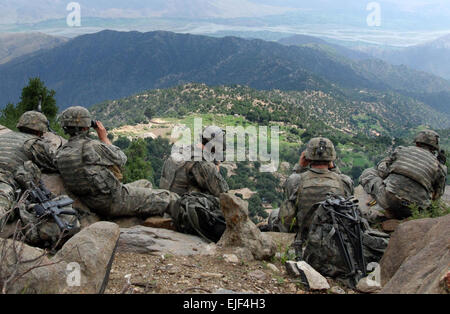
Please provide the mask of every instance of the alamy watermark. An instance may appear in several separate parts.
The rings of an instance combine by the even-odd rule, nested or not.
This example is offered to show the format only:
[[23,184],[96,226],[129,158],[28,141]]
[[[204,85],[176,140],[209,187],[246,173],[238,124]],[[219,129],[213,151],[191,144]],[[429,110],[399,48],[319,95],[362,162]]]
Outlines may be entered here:
[[79,3],[77,2],[71,2],[67,5],[66,10],[68,11],[72,11],[67,15],[66,20],[66,22],[69,27],[80,27],[81,25],[81,7]]
[[[171,137],[177,140],[173,146],[171,155],[175,160],[190,161],[190,160],[199,161],[203,160],[210,161],[226,161],[230,162],[243,161],[257,161],[261,162],[260,172],[273,172],[277,171],[279,164],[279,126],[271,126],[270,129],[266,126],[248,126],[245,128],[241,126],[226,126],[223,133],[219,134],[214,134],[207,128],[203,129],[202,118],[195,118],[193,132],[185,126],[177,126],[172,131]],[[210,139],[203,145],[200,138],[205,138]]]
[[66,270],[66,274],[67,274],[66,278],[66,282],[69,287],[79,287],[81,284],[81,268],[79,264],[75,262],[72,262],[67,265]]
[[367,25],[370,27],[377,27],[381,26],[381,7],[380,3],[376,2],[371,2],[367,4],[366,10],[371,12],[367,17],[366,22],[367,20]]

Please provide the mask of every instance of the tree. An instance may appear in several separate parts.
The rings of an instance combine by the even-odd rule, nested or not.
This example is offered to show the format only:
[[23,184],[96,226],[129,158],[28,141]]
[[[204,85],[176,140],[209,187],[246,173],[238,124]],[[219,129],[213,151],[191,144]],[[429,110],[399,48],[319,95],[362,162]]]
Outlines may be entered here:
[[147,107],[144,112],[144,114],[147,118],[150,121],[153,117],[155,115],[155,111],[151,107]]
[[150,161],[147,160],[147,146],[145,140],[139,139],[132,142],[129,147],[125,152],[128,158],[128,160],[123,173],[124,179],[124,183],[128,183],[136,181],[136,180],[145,179],[153,182],[153,170]]
[[21,96],[21,101],[15,106],[10,102],[4,109],[0,111],[0,124],[1,124],[11,129],[16,130],[16,125],[21,115],[27,111],[38,109],[39,99],[42,98],[42,110],[48,119],[52,122],[52,126],[57,132],[62,134],[61,128],[54,122],[58,109],[54,96],[56,91],[47,89],[42,81],[38,78],[31,78],[28,85],[23,88]]
[[35,78],[30,78],[28,85],[23,88],[21,96],[21,100],[17,106],[22,112],[33,110],[38,110],[39,99],[41,98],[42,112],[46,115],[49,120],[54,120],[58,111],[55,98],[55,90],[48,90],[42,81],[37,77]]

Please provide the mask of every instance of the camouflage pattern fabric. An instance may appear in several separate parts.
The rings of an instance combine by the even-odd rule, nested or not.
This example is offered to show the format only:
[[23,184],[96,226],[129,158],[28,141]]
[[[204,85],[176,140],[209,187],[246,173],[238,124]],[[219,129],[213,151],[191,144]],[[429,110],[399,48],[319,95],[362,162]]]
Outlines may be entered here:
[[348,197],[354,194],[354,185],[352,179],[348,176],[331,171],[327,169],[321,169],[309,168],[307,171],[301,174],[300,183],[297,193],[296,208],[296,216],[299,234],[304,235],[311,222],[312,213],[315,211],[314,205],[323,201],[331,194]]
[[[311,167],[303,167],[298,163],[293,166],[293,174],[290,175],[283,186],[284,196],[284,200],[279,209],[276,209],[271,212],[268,218],[268,225],[263,229],[275,232],[294,233],[297,233],[296,208],[297,193],[301,180],[300,174],[306,172]],[[329,170],[337,174],[341,174],[340,168],[336,166]]]
[[35,111],[28,111],[23,114],[20,118],[16,126],[18,129],[22,130],[23,128],[31,130],[38,131],[43,133],[48,132],[48,121],[45,115],[39,112]]
[[[69,224],[73,226],[68,233],[62,234],[57,224],[53,221],[51,217],[47,217],[37,218],[33,211],[34,204],[21,204],[19,207],[19,215],[24,229],[23,232],[27,243],[33,246],[48,248],[59,248],[71,237],[80,231],[80,222],[77,216],[69,215],[60,215],[59,217],[63,223]],[[52,199],[56,201],[63,199],[67,197],[65,194]],[[72,206],[68,206],[63,209],[72,209]]]
[[[202,161],[186,161],[176,160],[171,156],[163,165],[160,187],[176,193],[182,196],[180,200],[170,209],[170,214],[174,221],[178,231],[183,232],[197,234],[214,242],[218,240],[217,236],[223,233],[222,227],[224,226],[217,217],[222,217],[218,198],[220,194],[228,192],[229,188],[227,183],[220,173],[214,162]],[[192,217],[199,217],[200,220],[192,219]]]
[[134,184],[123,185],[112,171],[114,167],[123,167],[127,160],[125,154],[117,147],[113,145],[107,145],[96,140],[88,138],[86,134],[80,134],[71,138],[58,152],[56,158],[57,167],[68,190],[82,199],[85,204],[96,213],[106,217],[131,216],[139,216],[144,218],[150,216],[163,214],[172,201],[176,200],[177,196],[166,190],[153,190],[148,182],[142,185],[142,182]]
[[226,228],[226,224],[225,219],[220,209],[219,199],[209,194],[194,192],[182,195],[178,202],[170,209],[170,215],[174,220],[177,231],[179,232],[197,235],[208,241],[217,242],[221,237]]
[[415,204],[421,208],[426,208],[430,206],[431,200],[440,198],[445,193],[446,167],[438,162],[437,158],[427,150],[416,147],[398,147],[392,154],[381,161],[376,168],[365,169],[360,178],[361,184],[366,192],[372,196],[382,208],[387,209],[397,218],[402,219],[411,216],[410,204]]
[[10,211],[15,199],[15,191],[20,188],[25,189],[15,180],[15,174],[18,169],[23,166],[25,162],[30,161],[34,163],[38,167],[50,172],[57,171],[53,162],[53,156],[47,143],[37,136],[19,132],[8,132],[0,135],[0,223],[5,219],[4,215]]
[[350,237],[349,233],[345,232],[345,228],[351,230],[352,226],[348,220],[342,219],[338,226],[333,225],[333,221],[329,212],[320,204],[316,204],[306,238],[306,243],[302,258],[315,269],[324,276],[336,279],[351,288],[353,288],[362,274],[349,274],[350,270],[344,257],[343,257],[336,228],[339,228],[344,244],[347,248],[352,265],[357,269],[366,268],[369,263],[374,262],[379,262],[388,244],[388,235],[371,229],[365,219],[361,218],[361,214],[358,209],[356,212],[361,221],[360,225],[362,236],[362,240],[363,254],[365,265],[358,265],[358,253],[361,249],[357,245],[353,245],[356,239]]
[[176,161],[172,156],[163,164],[162,174],[160,182],[160,188],[167,189],[180,195],[187,193],[196,192],[213,195],[217,197],[222,193],[228,192],[229,188],[227,183],[220,173],[216,166],[213,162],[203,161]]

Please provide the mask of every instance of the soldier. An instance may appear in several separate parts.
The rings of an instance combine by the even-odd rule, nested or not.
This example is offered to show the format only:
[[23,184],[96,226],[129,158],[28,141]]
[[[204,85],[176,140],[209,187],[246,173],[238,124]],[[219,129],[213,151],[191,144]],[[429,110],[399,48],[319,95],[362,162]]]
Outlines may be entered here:
[[[8,218],[13,221],[15,214],[12,210],[16,200],[15,193],[19,190],[25,191],[30,188],[32,180],[37,186],[39,184],[41,173],[39,168],[49,172],[56,172],[57,170],[54,164],[53,157],[50,146],[42,137],[44,133],[48,131],[48,120],[42,113],[35,111],[28,111],[21,116],[17,125],[19,132],[10,132],[0,135],[0,228]],[[19,207],[19,214],[22,221],[26,226],[27,242],[33,245],[43,242],[46,242],[45,246],[49,246],[59,239],[60,231],[54,222],[48,221],[48,222],[37,219],[33,212],[33,204],[26,205],[22,202]],[[68,236],[72,235],[78,231],[79,223],[77,217],[63,215],[62,220],[67,223],[72,224],[74,227]]]
[[[59,120],[64,132],[70,136],[69,141],[58,150],[56,157],[57,167],[68,190],[77,196],[93,211],[105,217],[138,216],[143,218],[156,215],[163,215],[170,204],[178,199],[177,195],[166,190],[153,189],[150,182],[142,180],[125,185],[121,183],[121,175],[120,168],[124,166],[127,160],[125,154],[117,147],[111,144],[107,136],[107,132],[103,125],[100,121],[92,121],[90,112],[85,108],[77,106],[66,109],[61,113]],[[89,138],[88,133],[92,125],[96,131],[100,141]]]
[[[227,183],[220,173],[219,169],[220,161],[211,155],[216,156],[214,146],[209,153],[204,147],[214,138],[218,145],[222,145],[222,150],[225,142],[225,132],[217,126],[209,126],[205,128],[201,137],[201,146],[204,157],[209,154],[208,160],[195,161],[193,153],[190,160],[184,160],[172,154],[164,164],[160,181],[160,187],[179,194],[183,198],[170,210],[170,215],[175,221],[178,231],[189,233],[196,233],[212,241],[217,241],[223,231],[225,224],[220,227],[218,231],[204,230],[205,226],[195,225],[186,221],[188,218],[185,214],[184,209],[190,206],[197,209],[201,207],[206,210],[204,213],[214,213],[217,218],[223,220],[218,199],[220,194],[228,192],[229,188]],[[191,222],[196,219],[190,219]]]
[[392,154],[381,161],[376,168],[365,169],[360,178],[360,181],[365,191],[385,210],[391,214],[396,218],[401,219],[409,217],[411,213],[410,205],[416,204],[421,210],[430,206],[432,200],[437,200],[443,195],[445,188],[445,184],[447,171],[446,166],[440,163],[437,157],[437,153],[439,150],[439,135],[435,132],[430,130],[426,130],[418,133],[415,138],[415,146],[403,147],[397,147]]
[[296,220],[298,234],[297,241],[300,241],[304,237],[312,218],[313,205],[325,200],[329,194],[333,194],[347,198],[354,194],[354,186],[351,178],[340,173],[339,169],[333,164],[336,159],[336,152],[333,143],[327,138],[320,137],[311,139],[307,145],[306,151],[303,152],[300,159],[300,163],[297,193],[295,204],[295,212],[291,213],[287,217],[288,221]]
[[[296,207],[298,192],[302,178],[301,174],[306,172],[312,168],[315,169],[320,169],[321,167],[319,162],[310,163],[312,162],[304,157],[306,152],[302,152],[299,163],[294,166],[292,174],[288,178],[283,186],[284,194],[284,201],[279,210],[275,210],[270,214],[267,227],[262,227],[262,230],[269,231],[295,233],[297,232],[296,215],[297,210]],[[335,156],[329,161],[324,161],[323,164],[328,166],[328,170],[341,176],[341,172],[338,166],[334,164]],[[349,177],[342,175],[342,178],[352,187],[348,190],[352,190],[350,194],[353,194],[353,184]]]

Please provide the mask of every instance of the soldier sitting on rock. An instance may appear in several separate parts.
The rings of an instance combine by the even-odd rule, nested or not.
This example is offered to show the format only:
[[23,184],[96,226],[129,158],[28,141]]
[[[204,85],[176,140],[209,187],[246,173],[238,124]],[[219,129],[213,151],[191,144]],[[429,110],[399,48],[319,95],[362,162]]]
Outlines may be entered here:
[[[353,182],[349,177],[342,175],[340,170],[334,162],[336,158],[336,154],[334,149],[334,145],[327,138],[322,138],[323,143],[328,147],[329,155],[326,156],[327,152],[320,157],[315,155],[313,145],[319,145],[320,139],[311,140],[306,151],[302,152],[299,163],[294,166],[293,172],[286,181],[283,187],[285,199],[279,210],[274,210],[270,215],[268,221],[268,225],[262,227],[262,231],[268,231],[296,233],[298,229],[297,220],[297,201],[299,189],[302,181],[312,178],[317,182],[316,175],[312,175],[322,172],[326,173],[331,172],[335,174],[328,174],[335,180],[340,181],[344,181],[344,187],[339,190],[342,196],[349,196],[353,194]],[[302,208],[306,207],[315,200],[322,201],[326,198],[326,194],[335,190],[330,187],[323,187],[317,186],[321,191],[315,198],[310,200],[304,195],[302,201]],[[324,179],[320,179],[320,185],[326,184]],[[306,187],[306,193],[308,193],[310,187]],[[302,175],[306,173],[309,176]]]
[[437,200],[444,194],[447,170],[445,165],[439,162],[437,155],[439,148],[439,135],[435,132],[431,130],[426,130],[418,133],[415,138],[415,146],[404,147],[400,146],[389,156],[382,160],[376,168],[365,169],[360,178],[361,184],[366,192],[372,196],[376,203],[393,216],[398,219],[403,219],[411,216],[411,205],[415,205],[422,209],[428,208],[433,200]]
[[[73,227],[69,232],[63,235],[57,225],[50,217],[38,218],[35,212],[35,204],[30,204],[27,199],[17,203],[19,197],[32,188],[33,182],[36,186],[40,185],[41,169],[48,172],[56,172],[57,170],[54,164],[54,157],[49,143],[42,138],[43,134],[48,131],[48,120],[42,113],[35,111],[28,111],[21,116],[17,125],[19,132],[8,132],[0,135],[0,232],[7,220],[11,221],[19,217],[24,227],[25,239],[29,244],[33,245],[49,247],[61,242],[62,238],[66,239],[75,233],[79,231],[79,222],[76,216],[70,215],[61,215],[61,221]],[[21,192],[16,196],[17,191]]]
[[[170,216],[173,218],[178,231],[188,233],[197,234],[211,241],[218,241],[226,226],[221,212],[218,198],[220,194],[228,192],[229,188],[227,183],[220,173],[219,168],[220,160],[216,159],[215,146],[209,151],[204,149],[213,139],[218,147],[223,151],[225,140],[225,133],[221,128],[214,126],[208,126],[203,131],[199,145],[201,147],[202,157],[199,161],[195,160],[194,148],[188,147],[190,154],[179,155],[173,154],[164,164],[160,181],[160,187],[179,194],[181,198],[174,207],[171,207]],[[182,156],[188,156],[187,160]]]
[[[85,108],[77,106],[69,108],[62,112],[59,118],[60,123],[66,134],[70,135],[69,141],[60,148],[56,155],[56,164],[67,189],[82,200],[92,211],[104,217],[137,216],[143,218],[158,215],[163,215],[167,208],[179,198],[176,194],[166,190],[154,189],[149,181],[142,180],[125,185],[121,183],[121,173],[120,168],[125,165],[127,158],[123,152],[109,141],[106,130],[100,121],[93,121],[90,112]],[[96,131],[100,141],[88,138],[89,130],[92,125]]]

